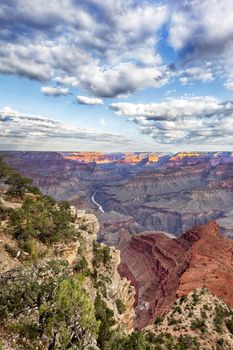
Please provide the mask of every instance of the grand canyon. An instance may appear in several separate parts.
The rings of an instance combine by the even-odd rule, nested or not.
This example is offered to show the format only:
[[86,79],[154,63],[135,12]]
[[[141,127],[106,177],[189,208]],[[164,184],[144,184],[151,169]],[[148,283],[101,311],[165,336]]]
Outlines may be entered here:
[[[113,312],[114,319],[118,327],[123,327],[128,334],[145,331],[154,334],[172,334],[175,342],[188,345],[183,349],[198,349],[187,344],[195,344],[197,338],[201,349],[213,349],[213,345],[218,341],[219,332],[216,328],[216,316],[209,314],[209,329],[212,329],[207,339],[193,329],[195,321],[205,325],[205,317],[206,302],[215,304],[216,310],[225,310],[221,317],[225,317],[225,349],[231,349],[233,345],[233,338],[227,326],[231,322],[229,309],[233,308],[232,284],[233,280],[233,228],[232,223],[233,203],[232,190],[233,153],[229,152],[199,153],[195,152],[171,154],[161,153],[117,153],[105,154],[97,152],[8,152],[1,152],[2,164],[0,187],[0,203],[2,223],[1,234],[4,244],[1,250],[2,262],[0,283],[3,289],[7,286],[4,281],[17,279],[17,272],[23,261],[28,259],[40,246],[41,254],[41,263],[54,256],[64,259],[75,269],[86,266],[91,277],[88,286],[89,293],[101,295],[103,301]],[[29,197],[31,202],[26,212],[26,222],[30,223],[27,233],[34,234],[33,227],[28,218],[30,206],[40,201],[40,195],[43,201],[66,201],[75,219],[74,227],[79,241],[71,243],[65,237],[60,243],[47,246],[42,234],[40,242],[34,243],[34,239],[22,242],[18,233],[11,237],[15,224],[14,217],[26,204]],[[196,319],[189,320],[193,312],[192,300],[196,300]],[[94,262],[100,259],[97,244],[103,249],[103,262]],[[25,176],[31,180],[20,180],[14,170]],[[100,339],[92,338],[91,345],[102,343]],[[39,215],[35,220],[39,221],[40,213],[32,210],[30,215]],[[33,187],[24,187],[27,181],[32,181]],[[16,336],[14,342],[20,341],[26,346],[21,337]],[[16,230],[24,230],[25,221],[22,217],[22,226]],[[171,326],[178,323],[183,323],[183,327]],[[188,338],[181,330],[187,328]],[[174,315],[182,313],[182,319]],[[21,196],[21,186],[25,192]],[[51,225],[49,218],[46,225]],[[10,346],[6,340],[5,345]]]
[[233,237],[233,227],[232,223],[233,213],[233,182],[232,178],[233,168],[233,154],[229,152],[198,153],[198,152],[172,154],[156,153],[111,153],[107,154],[90,152],[72,152],[68,153],[48,152],[2,152],[2,156],[7,163],[23,174],[33,179],[34,184],[38,186],[45,194],[50,195],[58,200],[67,200],[71,203],[81,208],[91,208],[99,219],[101,225],[99,240],[107,244],[118,246],[120,230],[125,230],[131,234],[135,234],[145,231],[162,231],[178,237],[187,230],[197,225],[205,224],[212,220],[217,220],[223,235]]
[[39,187],[42,192],[59,200],[66,200],[78,210],[87,210],[96,215],[100,224],[97,240],[120,250],[121,258],[118,270],[121,276],[127,278],[135,289],[135,298],[134,305],[136,317],[133,326],[141,330],[152,322],[159,316],[163,316],[172,306],[177,298],[187,295],[197,288],[205,287],[233,308],[233,298],[231,288],[233,280],[233,227],[231,223],[233,215],[233,153],[227,152],[200,153],[196,152],[171,154],[159,153],[113,153],[109,154],[77,152],[1,152],[4,161],[13,168],[33,180],[33,184]]

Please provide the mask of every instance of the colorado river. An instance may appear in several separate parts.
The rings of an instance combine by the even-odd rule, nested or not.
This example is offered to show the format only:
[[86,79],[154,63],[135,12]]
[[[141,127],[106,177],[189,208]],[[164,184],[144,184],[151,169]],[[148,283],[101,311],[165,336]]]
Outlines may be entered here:
[[98,191],[99,190],[95,191],[95,192],[91,198],[93,202],[99,209],[103,214],[104,212],[104,211],[101,205],[95,201],[95,196]]

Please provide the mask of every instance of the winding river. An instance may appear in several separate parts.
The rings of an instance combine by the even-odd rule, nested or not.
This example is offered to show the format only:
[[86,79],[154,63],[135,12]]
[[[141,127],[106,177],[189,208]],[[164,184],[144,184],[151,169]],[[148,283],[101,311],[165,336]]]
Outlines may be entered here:
[[100,190],[95,191],[95,192],[92,196],[91,198],[93,203],[95,204],[102,213],[104,213],[103,207],[97,202],[95,201],[95,197],[96,193]]

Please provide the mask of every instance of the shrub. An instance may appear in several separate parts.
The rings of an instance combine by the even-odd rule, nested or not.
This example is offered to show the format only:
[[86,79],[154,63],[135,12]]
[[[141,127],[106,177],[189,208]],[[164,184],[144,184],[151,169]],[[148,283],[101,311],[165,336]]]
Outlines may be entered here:
[[173,316],[171,317],[169,317],[168,320],[168,325],[171,326],[169,325],[174,325],[178,323],[178,319],[177,321]]
[[203,333],[205,333],[206,329],[206,327],[205,320],[201,319],[197,319],[196,317],[196,319],[191,321],[191,329],[194,330],[198,329]]
[[111,341],[111,339],[113,336],[113,332],[112,327],[115,323],[114,319],[113,318],[113,311],[109,309],[99,293],[98,293],[96,297],[95,304],[95,309],[96,319],[100,321],[99,334],[98,333],[97,343],[102,350],[106,349],[105,348],[106,343]]
[[228,329],[231,333],[232,335],[233,333],[233,317],[230,317],[232,318],[226,321],[226,325]]
[[196,305],[198,303],[199,299],[198,294],[197,296],[196,292],[193,292],[192,297],[194,305]]
[[162,317],[159,316],[155,319],[154,324],[157,325],[161,324],[163,320]]
[[180,314],[182,313],[182,311],[180,307],[181,306],[176,306],[174,310],[174,312],[176,312]]
[[187,301],[188,297],[187,299],[187,296],[183,295],[184,296],[181,296],[180,300],[180,304],[182,304],[182,303]]
[[29,198],[25,199],[21,208],[18,209],[11,212],[10,217],[10,221],[13,235],[17,239],[25,241],[28,241],[35,238],[39,239],[45,243],[55,242],[61,239],[68,238],[72,238],[73,234],[73,230],[70,225],[72,218],[69,209],[67,209],[67,205],[62,202],[56,204],[50,197],[42,196],[35,201]]
[[117,299],[116,302],[117,309],[119,314],[123,314],[126,310],[126,306],[125,305],[121,299]]
[[222,332],[223,323],[224,315],[225,317],[224,310],[219,306],[215,306],[215,311],[214,324],[217,332]]
[[108,246],[104,246],[102,247],[100,243],[94,242],[93,245],[93,250],[94,256],[93,263],[94,267],[98,268],[102,264],[107,267],[111,261],[111,252],[109,247]]

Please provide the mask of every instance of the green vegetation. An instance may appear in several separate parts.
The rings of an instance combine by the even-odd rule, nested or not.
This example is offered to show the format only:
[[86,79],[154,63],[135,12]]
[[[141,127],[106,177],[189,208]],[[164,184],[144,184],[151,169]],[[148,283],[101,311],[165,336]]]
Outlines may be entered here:
[[117,309],[119,314],[123,314],[126,310],[126,306],[125,305],[121,299],[117,299],[116,302]]
[[[72,276],[71,272],[67,264],[61,261],[51,261],[44,265],[28,267],[22,270],[12,271],[11,275],[3,276],[0,280],[0,313],[2,322],[12,331],[16,332],[21,338],[21,342],[25,337],[32,344],[37,344],[40,339],[48,339],[48,345],[52,349],[56,349],[61,343],[64,349],[84,347],[89,342],[91,337],[96,337],[99,329],[99,321],[96,320],[95,313],[95,307],[84,287],[85,278],[81,275]],[[30,315],[33,309],[33,319],[30,319]]]
[[193,292],[192,294],[193,304],[196,305],[198,303],[199,299],[198,295],[195,293],[197,292]]
[[69,209],[69,204],[66,202],[59,202],[57,203],[49,197],[45,196],[41,196],[34,200],[27,197],[23,202],[21,208],[11,211],[10,216],[10,226],[12,235],[19,241],[27,242],[28,252],[33,249],[33,239],[38,239],[45,243],[50,243],[67,238],[72,238],[73,232],[71,224],[72,220],[72,216]]
[[99,243],[95,242],[93,244],[93,250],[94,256],[93,263],[94,267],[98,268],[102,264],[106,267],[108,267],[111,262],[111,257],[110,248],[107,246],[103,246]]
[[222,332],[223,326],[223,320],[225,316],[225,312],[224,311],[221,307],[217,305],[216,307],[215,305],[215,313],[214,322],[215,328],[217,332]]
[[191,329],[194,330],[198,329],[203,333],[205,333],[207,328],[206,327],[205,320],[203,319],[199,319],[197,318],[191,321]]
[[157,325],[158,325],[162,323],[163,319],[163,318],[159,316],[155,319],[154,324]]
[[109,309],[99,293],[98,293],[95,301],[96,319],[100,321],[99,334],[98,333],[97,343],[100,347],[100,348],[104,350],[107,349],[108,344],[111,340],[113,336],[112,326],[116,323],[115,322],[113,318],[113,311]]
[[233,333],[233,316],[231,316],[231,318],[226,321],[226,325],[228,329],[231,333],[232,335]]
[[7,190],[7,195],[13,197],[18,197],[23,198],[26,192],[27,193],[31,193],[39,195],[41,195],[41,193],[37,187],[33,186],[32,185],[32,180],[28,178],[23,176],[16,172],[11,168],[0,158],[0,179],[5,181],[4,182],[9,186],[8,192]]

